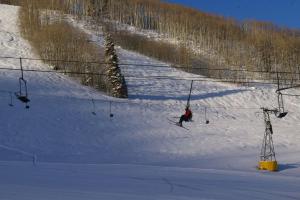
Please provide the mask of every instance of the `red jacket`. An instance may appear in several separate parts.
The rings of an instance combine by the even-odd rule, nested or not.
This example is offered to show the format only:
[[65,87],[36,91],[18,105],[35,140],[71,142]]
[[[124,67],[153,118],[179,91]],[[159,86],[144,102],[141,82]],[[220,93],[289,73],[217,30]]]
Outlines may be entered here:
[[186,110],[184,115],[187,119],[191,119],[192,115],[192,114],[191,110],[187,109]]

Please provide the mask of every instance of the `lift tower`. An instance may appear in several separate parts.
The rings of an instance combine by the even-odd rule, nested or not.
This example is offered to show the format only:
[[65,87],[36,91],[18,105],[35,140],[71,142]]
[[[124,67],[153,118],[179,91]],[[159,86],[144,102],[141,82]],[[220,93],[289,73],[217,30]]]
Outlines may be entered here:
[[261,146],[260,160],[258,168],[262,170],[264,170],[277,171],[278,167],[276,159],[273,141],[272,137],[273,133],[272,125],[271,122],[270,118],[270,114],[274,114],[277,118],[283,118],[289,113],[285,111],[284,104],[283,95],[281,91],[297,87],[299,87],[300,85],[292,86],[285,88],[280,88],[280,84],[279,73],[277,73],[278,87],[276,91],[277,95],[277,97],[278,109],[275,109],[261,108],[263,111],[265,127],[265,131],[263,139],[262,148]]
[[266,108],[262,108],[264,117],[265,127],[265,131],[262,144],[260,156],[259,169],[264,170],[276,171],[277,169],[277,164],[274,147],[272,136],[273,135],[273,131],[271,122],[270,118],[270,114],[274,114],[277,115],[278,111],[279,110],[275,109],[271,110]]

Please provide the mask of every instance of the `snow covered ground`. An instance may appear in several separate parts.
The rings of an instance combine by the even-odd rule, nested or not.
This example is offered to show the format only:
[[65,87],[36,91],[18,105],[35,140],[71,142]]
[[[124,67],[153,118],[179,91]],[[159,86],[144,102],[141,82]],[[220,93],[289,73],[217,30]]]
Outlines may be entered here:
[[247,200],[258,199],[299,199],[299,178],[295,177],[289,177],[278,174],[262,174],[254,172],[239,172],[224,170],[165,167],[138,165],[77,165],[55,164],[40,164],[36,167],[22,163],[0,163],[0,195],[1,199],[22,199],[26,200],[39,199],[47,200],[56,199],[71,200],[84,199],[94,200],[98,199],[117,200],[121,199],[136,200],[162,199],[163,200],[186,199],[243,199]]
[[[275,88],[270,86],[243,87],[230,84],[200,81],[194,83],[191,105],[194,115],[194,122],[184,124],[189,130],[182,129],[169,123],[168,118],[174,120],[183,113],[191,81],[185,80],[133,78],[143,76],[172,76],[187,79],[196,79],[202,77],[170,68],[161,68],[129,65],[122,67],[129,89],[129,100],[114,99],[92,89],[85,87],[65,76],[52,73],[25,72],[24,77],[28,82],[30,109],[25,109],[23,104],[13,97],[13,107],[7,106],[10,102],[10,93],[18,90],[19,71],[10,71],[0,70],[0,161],[0,199],[162,199],[300,199],[300,136],[298,132],[300,116],[299,98],[286,96],[285,101],[289,115],[281,120],[272,117],[275,148],[280,171],[275,173],[257,171],[256,167],[264,130],[263,117],[259,107],[276,107]],[[29,57],[37,57],[28,43],[20,35],[17,23],[18,7],[0,5],[0,56]],[[118,48],[120,63],[166,65],[150,58]],[[24,68],[37,69],[49,69],[39,61],[23,60]],[[0,59],[0,67],[19,68],[19,60],[7,59]],[[97,36],[91,30],[86,30],[94,41],[101,44],[102,38]],[[210,123],[206,126],[204,114],[206,106]],[[110,118],[110,101],[114,117]],[[37,165],[32,164],[33,158],[37,159]],[[95,99],[95,110],[91,100]]]

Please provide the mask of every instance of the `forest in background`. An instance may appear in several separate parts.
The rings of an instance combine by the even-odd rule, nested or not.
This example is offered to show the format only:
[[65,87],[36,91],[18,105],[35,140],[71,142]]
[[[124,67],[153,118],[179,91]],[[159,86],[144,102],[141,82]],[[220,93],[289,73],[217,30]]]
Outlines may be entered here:
[[[290,72],[278,74],[282,79],[299,80],[300,66],[300,31],[279,27],[271,23],[255,21],[249,21],[241,22],[231,19],[198,11],[194,9],[167,3],[157,0],[87,0],[81,5],[84,5],[86,14],[91,16],[95,19],[101,19],[105,18],[109,21],[116,21],[125,24],[131,25],[141,29],[153,30],[170,38],[178,40],[185,47],[195,52],[209,60],[208,68],[225,68],[239,70],[274,72],[279,71]],[[258,77],[274,80],[277,75],[270,73],[257,74],[253,72],[253,79]]]
[[33,48],[43,61],[51,66],[55,70],[59,70],[81,82],[84,85],[90,86],[105,92],[109,95],[120,98],[128,98],[126,82],[120,71],[118,64],[118,58],[114,48],[114,44],[111,39],[109,34],[105,34],[105,46],[101,47],[97,44],[91,41],[88,35],[68,23],[65,19],[63,14],[65,10],[60,7],[61,4],[53,4],[56,2],[23,0],[18,2],[21,7],[19,17],[20,30],[23,37],[28,40]]
[[[299,80],[300,66],[300,31],[286,28],[279,27],[270,23],[255,21],[246,21],[242,22],[227,18],[198,11],[194,9],[172,4],[166,3],[159,0],[53,0],[49,1],[45,0],[23,0],[21,1],[35,3],[39,9],[59,10],[65,13],[75,15],[79,17],[89,17],[99,26],[105,24],[115,25],[114,30],[118,29],[117,24],[120,23],[133,26],[139,29],[155,31],[167,38],[175,39],[180,42],[180,46],[186,52],[181,58],[179,64],[183,64],[187,67],[193,67],[191,58],[200,57],[205,58],[208,69],[223,68],[238,70],[242,69],[246,71],[261,71],[270,72],[283,71],[289,73],[280,73],[281,78],[294,81]],[[135,45],[126,44],[127,48],[138,51],[142,48],[151,51],[158,46],[149,45],[143,41],[147,48],[141,45]],[[260,77],[264,79],[276,79],[274,73],[252,73],[252,79]],[[169,56],[162,50],[158,57],[164,58]],[[124,42],[121,38],[119,33],[115,39]],[[214,71],[207,73],[210,77],[214,77]],[[221,76],[227,75],[224,72],[216,71]],[[121,36],[129,38],[133,36]]]
[[[27,4],[23,3],[20,12],[20,17],[19,17],[22,36],[28,40],[33,48],[44,62],[50,65],[54,70],[58,70],[64,72],[69,75],[78,80],[83,84],[93,87],[100,90],[105,90],[104,77],[96,75],[88,75],[82,73],[99,73],[105,69],[103,65],[95,63],[88,63],[91,61],[104,63],[104,49],[101,49],[98,45],[87,42],[89,39],[87,35],[62,20],[51,20],[50,18],[44,17],[41,11],[33,4]],[[69,61],[79,61],[77,62],[67,62]]]

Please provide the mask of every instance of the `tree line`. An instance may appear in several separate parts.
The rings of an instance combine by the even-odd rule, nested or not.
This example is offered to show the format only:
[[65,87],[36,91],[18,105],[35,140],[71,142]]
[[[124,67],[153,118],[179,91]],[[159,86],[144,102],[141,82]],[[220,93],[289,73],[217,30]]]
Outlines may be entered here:
[[[271,23],[255,21],[247,21],[241,22],[236,20],[202,12],[194,9],[172,4],[166,3],[159,0],[86,0],[85,5],[86,13],[96,18],[104,18],[111,21],[116,21],[137,27],[141,29],[152,30],[178,40],[187,47],[196,48],[204,56],[209,57],[212,66],[226,66],[234,69],[245,68],[249,70],[279,71],[300,72],[300,31],[277,26]],[[296,75],[289,78],[299,79]]]
[[[233,19],[206,13],[190,8],[174,4],[166,3],[159,0],[50,0],[39,0],[39,7],[43,9],[51,9],[58,10],[81,17],[89,16],[98,24],[103,26],[103,22],[113,24],[116,22],[134,26],[140,29],[152,30],[158,32],[166,37],[178,40],[182,46],[207,59],[209,63],[208,67],[213,68],[223,68],[267,71],[287,71],[295,74],[289,74],[286,78],[299,80],[300,66],[300,31],[277,26],[271,23],[255,21],[238,21]],[[264,74],[265,78],[272,78],[271,74]]]
[[114,45],[109,36],[105,37],[106,42],[105,47],[101,47],[91,41],[88,35],[69,24],[65,21],[62,15],[72,4],[61,4],[61,1],[27,0],[21,2],[21,7],[19,16],[21,32],[24,38],[28,40],[40,57],[55,70],[60,70],[78,80],[83,84],[103,91],[112,96],[120,98],[128,98],[127,89],[125,80],[121,73],[118,64],[118,58],[114,49]]
[[18,0],[0,0],[0,3],[3,4],[15,5],[19,5],[20,1]]

